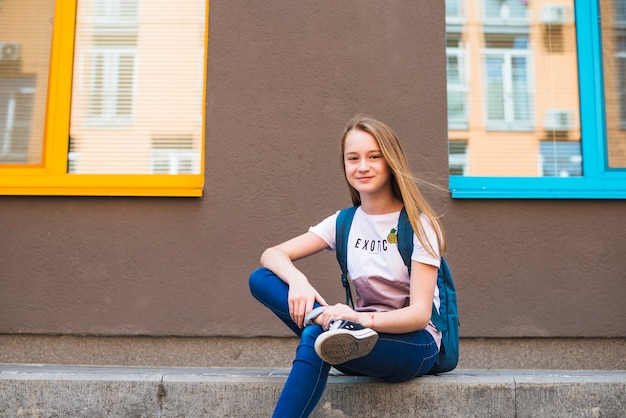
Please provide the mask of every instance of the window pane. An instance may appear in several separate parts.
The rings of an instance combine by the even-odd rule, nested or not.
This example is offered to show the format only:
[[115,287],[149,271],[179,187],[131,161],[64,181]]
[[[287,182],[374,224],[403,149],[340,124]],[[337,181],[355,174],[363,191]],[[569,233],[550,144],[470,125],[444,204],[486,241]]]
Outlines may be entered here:
[[507,21],[513,19],[513,20],[517,19],[522,20],[528,18],[528,0],[484,0],[484,12],[486,20],[498,20]]
[[449,174],[454,175],[465,175],[467,168],[467,142],[462,140],[449,141]]
[[496,121],[498,120],[505,121],[504,100],[505,102],[504,91],[504,63],[502,58],[496,57],[488,57],[486,61],[487,80],[486,84],[487,94],[487,106],[488,112],[487,116],[488,120]]
[[446,12],[446,19],[456,19],[462,17],[462,0],[445,0]]
[[[528,177],[581,176],[582,170],[577,50],[573,0],[467,0],[462,3],[467,14],[462,18],[463,24],[448,28],[448,86],[449,142],[464,144],[463,158],[451,154],[451,161],[460,161],[451,174],[467,176]],[[468,120],[464,126],[456,122],[463,110]],[[465,67],[472,69],[463,73]],[[564,159],[572,163],[560,162]],[[552,168],[547,166],[552,161]]]
[[609,168],[626,168],[626,0],[604,0],[600,2],[602,18],[603,57],[606,109],[608,164]]
[[556,176],[561,177],[578,176],[582,176],[582,164],[580,144],[576,142],[570,142],[562,141],[558,142],[552,141],[541,141],[542,168],[542,174],[545,176]]
[[128,0],[80,0],[78,4],[70,130],[70,153],[68,157],[68,172],[84,174],[199,174],[201,169],[203,92],[205,57],[205,12],[206,2],[195,0],[172,2]]
[[512,102],[513,108],[513,120],[518,121],[530,121],[530,78],[528,72],[528,63],[526,57],[512,57],[512,94],[513,98]]
[[17,0],[0,1],[0,164],[41,164],[43,152],[43,131],[48,87],[50,52],[55,1],[50,0],[40,1],[35,9],[31,3]]

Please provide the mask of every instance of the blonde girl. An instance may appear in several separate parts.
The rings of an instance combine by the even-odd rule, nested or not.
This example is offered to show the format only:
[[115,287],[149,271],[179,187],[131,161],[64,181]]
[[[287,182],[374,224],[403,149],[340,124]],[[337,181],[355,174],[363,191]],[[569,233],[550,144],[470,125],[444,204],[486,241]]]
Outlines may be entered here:
[[[329,305],[302,272],[294,266],[295,261],[325,250],[335,250],[336,212],[305,233],[264,251],[261,257],[262,266],[251,274],[249,281],[252,294],[282,320],[300,339],[293,365],[274,412],[274,417],[305,417],[310,415],[323,393],[331,365],[346,374],[378,377],[389,382],[405,381],[427,373],[434,363],[441,343],[441,334],[430,320],[433,303],[439,307],[439,298],[436,280],[441,257],[445,252],[445,235],[440,221],[420,192],[395,133],[384,123],[367,116],[357,116],[346,124],[341,140],[341,153],[345,177],[353,203],[357,208],[348,238],[348,270],[356,295],[354,308],[341,303]],[[387,238],[397,229],[400,212],[404,207],[415,232],[410,275],[393,240]]]

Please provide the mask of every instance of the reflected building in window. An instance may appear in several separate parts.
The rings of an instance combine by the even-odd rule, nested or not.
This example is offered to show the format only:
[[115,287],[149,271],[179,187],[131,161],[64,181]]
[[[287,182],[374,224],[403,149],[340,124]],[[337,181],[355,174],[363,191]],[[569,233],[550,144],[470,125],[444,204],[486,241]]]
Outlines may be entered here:
[[626,0],[600,0],[602,15],[603,64],[604,74],[606,112],[608,161],[607,162],[609,168],[626,168]]
[[52,19],[54,15],[54,1],[41,1],[37,8],[33,9],[28,2],[24,3],[17,0],[5,0],[0,2],[0,164],[13,166],[18,165],[38,165],[42,164],[44,122],[48,89],[50,50],[52,35]]
[[448,114],[451,174],[469,176],[581,176],[582,170],[576,35],[573,0],[446,0],[447,49],[448,67]]
[[69,172],[84,174],[199,174],[201,170],[203,123],[203,103],[205,24],[205,1],[188,2],[183,8],[171,3],[130,0],[84,0],[78,3],[71,113]]

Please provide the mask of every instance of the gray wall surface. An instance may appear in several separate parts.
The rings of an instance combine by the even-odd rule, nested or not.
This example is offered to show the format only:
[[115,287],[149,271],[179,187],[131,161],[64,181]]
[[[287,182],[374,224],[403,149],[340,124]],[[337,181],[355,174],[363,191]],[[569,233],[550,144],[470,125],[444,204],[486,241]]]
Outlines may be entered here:
[[[203,198],[31,197],[0,196],[0,333],[125,335],[234,336],[287,336],[286,328],[248,294],[247,278],[265,248],[293,237],[350,202],[340,165],[339,139],[344,123],[356,113],[369,113],[395,128],[417,175],[440,188],[423,189],[434,207],[442,213],[449,240],[448,260],[458,285],[462,337],[578,336],[626,336],[626,263],[625,258],[626,202],[595,200],[452,200],[448,191],[446,94],[445,20],[444,1],[346,1],[296,2],[289,0],[262,1],[211,1],[210,9],[206,135],[206,178]],[[331,252],[298,263],[330,303],[343,301],[339,269]]]

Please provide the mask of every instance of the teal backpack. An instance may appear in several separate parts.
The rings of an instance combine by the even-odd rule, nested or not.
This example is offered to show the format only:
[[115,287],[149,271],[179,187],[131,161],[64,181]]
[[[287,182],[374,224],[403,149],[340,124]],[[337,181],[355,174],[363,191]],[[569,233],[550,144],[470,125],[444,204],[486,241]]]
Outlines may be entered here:
[[[437,279],[440,301],[439,312],[433,303],[431,320],[442,335],[442,340],[440,349],[437,359],[428,374],[436,374],[450,371],[454,369],[458,363],[459,349],[459,326],[458,311],[455,286],[446,260],[442,257]],[[338,215],[336,223],[336,256],[342,271],[342,283],[346,293],[346,304],[353,306],[347,271],[347,249],[349,233],[357,206],[342,209]],[[400,214],[397,233],[398,241],[398,249],[410,274],[411,270],[411,257],[413,249],[413,231],[404,207]]]

